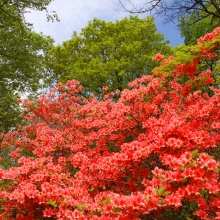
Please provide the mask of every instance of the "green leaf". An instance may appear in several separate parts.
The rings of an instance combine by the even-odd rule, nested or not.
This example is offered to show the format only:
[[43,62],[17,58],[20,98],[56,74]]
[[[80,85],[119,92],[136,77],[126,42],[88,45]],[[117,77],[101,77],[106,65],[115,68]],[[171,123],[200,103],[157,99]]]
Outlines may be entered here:
[[182,171],[184,171],[185,167],[183,166],[179,166],[179,169]]
[[111,209],[115,212],[120,212],[120,208],[116,207],[114,207]]
[[158,204],[163,205],[165,204],[164,199],[163,201],[162,199],[158,201]]
[[192,162],[191,161],[188,165],[189,168],[191,168],[195,166],[196,165]]
[[197,149],[193,151],[191,155],[191,158],[195,159],[199,156],[198,151],[198,149]]
[[46,203],[53,206],[53,207],[57,207],[58,206],[56,202],[57,201],[51,200]]
[[156,192],[158,195],[162,195],[166,187],[167,186],[163,186],[161,187],[157,189],[156,188]]
[[129,115],[127,117],[128,122],[129,121],[132,119],[133,119],[133,117]]
[[146,199],[149,203],[150,200],[150,196],[147,196]]
[[66,199],[62,201],[61,202],[61,203],[67,205],[68,203]]
[[81,205],[77,205],[77,209],[80,211],[85,209],[86,208],[86,204],[79,204]]
[[109,204],[111,202],[110,198],[106,197],[101,203],[102,204]]
[[167,191],[163,193],[163,196],[166,196],[170,194],[171,192],[172,191]]
[[163,175],[159,175],[158,178],[160,179],[164,179]]

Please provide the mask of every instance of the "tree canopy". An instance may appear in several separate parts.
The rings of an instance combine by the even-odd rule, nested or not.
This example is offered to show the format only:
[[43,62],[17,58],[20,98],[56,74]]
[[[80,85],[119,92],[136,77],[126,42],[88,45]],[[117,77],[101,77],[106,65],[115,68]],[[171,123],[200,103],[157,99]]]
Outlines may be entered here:
[[26,10],[30,9],[41,10],[45,10],[47,5],[52,1],[16,1],[6,0],[1,2],[0,7],[0,39],[1,43],[0,48],[0,80],[1,84],[0,89],[0,132],[5,132],[16,126],[19,120],[18,116],[20,113],[18,104],[16,100],[22,93],[27,92],[30,94],[37,91],[39,87],[39,80],[43,78],[44,69],[42,64],[43,58],[43,54],[52,46],[53,40],[49,37],[44,36],[41,34],[34,33],[31,29],[31,24],[29,24],[25,21],[24,16]]
[[[217,27],[220,25],[220,19],[211,14],[209,15],[205,12],[201,10],[200,11],[196,10],[193,10],[189,15],[185,17],[181,17],[179,20],[178,27],[181,33],[181,36],[184,37],[184,43],[187,45],[192,45],[196,44],[198,38],[199,38],[212,31]],[[209,5],[209,11],[214,10],[212,5]]]
[[143,19],[133,16],[114,22],[107,22],[96,19],[91,20],[87,27],[83,28],[80,34],[74,33],[71,39],[58,46],[53,48],[48,54],[48,67],[52,72],[52,78],[56,78],[61,81],[65,82],[70,79],[76,79],[83,85],[85,93],[94,93],[96,96],[100,94],[103,86],[108,86],[110,91],[120,90],[121,91],[126,87],[128,82],[147,73],[150,73],[155,66],[155,62],[150,58],[159,51],[164,54],[170,53],[171,49],[167,41],[164,40],[164,36],[156,30],[156,26],[152,17],[147,17]]
[[[19,22],[22,26],[25,22],[27,26],[29,24],[27,23],[26,23],[24,18],[24,14],[30,10],[47,11],[47,7],[53,0],[7,0],[1,0],[0,7],[1,22],[1,26],[4,26],[4,22],[8,20],[10,22],[11,20],[12,24],[15,20],[18,24]],[[52,15],[48,14],[48,19],[58,19],[58,18],[54,11],[53,14]],[[16,13],[13,12],[17,11],[16,12]]]

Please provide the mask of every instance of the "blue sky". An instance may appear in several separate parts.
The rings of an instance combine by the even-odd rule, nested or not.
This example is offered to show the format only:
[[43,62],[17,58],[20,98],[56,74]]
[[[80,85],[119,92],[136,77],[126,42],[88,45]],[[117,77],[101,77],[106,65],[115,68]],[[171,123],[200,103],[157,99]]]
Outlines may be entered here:
[[[47,22],[45,12],[32,11],[31,13],[26,14],[26,20],[33,23],[34,31],[38,32],[42,32],[43,34],[52,36],[54,39],[56,44],[62,44],[62,42],[70,39],[73,31],[77,31],[79,33],[81,29],[87,26],[88,22],[95,17],[102,20],[115,22],[114,21],[122,19],[126,16],[130,16],[130,14],[122,11],[123,10],[116,5],[117,0],[66,0],[55,0],[48,6],[48,11],[56,11],[61,22]],[[179,45],[183,43],[183,39],[181,37],[179,32],[176,27],[176,25],[172,23],[164,24],[163,22],[163,18],[158,18],[154,21],[156,22],[158,31],[164,34],[165,39],[169,39],[172,46]],[[142,18],[148,16],[148,14],[142,14],[138,16]],[[144,3],[145,0],[139,0],[138,4]]]

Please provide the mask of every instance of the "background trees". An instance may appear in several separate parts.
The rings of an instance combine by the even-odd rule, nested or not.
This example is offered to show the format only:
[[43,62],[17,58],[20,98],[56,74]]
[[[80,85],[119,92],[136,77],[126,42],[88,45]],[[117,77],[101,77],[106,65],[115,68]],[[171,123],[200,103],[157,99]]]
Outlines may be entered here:
[[20,109],[17,100],[19,96],[26,92],[30,95],[36,92],[40,87],[39,80],[43,78],[44,69],[43,66],[43,55],[52,45],[53,40],[49,37],[44,36],[41,34],[34,33],[31,29],[31,24],[28,24],[23,17],[27,10],[31,9],[38,10],[46,10],[46,7],[51,1],[42,0],[38,1],[30,0],[32,1],[3,0],[0,5],[0,39],[1,43],[0,48],[0,83],[1,81],[0,90],[0,132],[6,132],[15,127],[20,120],[18,116],[20,113]]
[[[220,25],[220,18],[212,14],[207,14],[207,12],[202,10],[194,10],[187,16],[182,16],[179,20],[179,22],[178,27],[181,33],[182,37],[184,37],[184,43],[187,45],[192,45],[196,44],[198,38],[205,35],[206,33],[210,32]],[[214,9],[213,5],[210,4],[206,7],[209,7],[210,12],[215,10]]]
[[145,13],[149,12],[155,16],[160,16],[164,17],[164,22],[179,22],[178,27],[181,32],[181,36],[185,38],[184,44],[189,45],[194,45],[199,37],[203,36],[207,33],[212,31],[215,28],[219,26],[220,14],[220,4],[219,0],[195,0],[183,1],[173,0],[169,1],[165,0],[154,0],[150,1],[146,0],[146,2],[142,5],[135,4],[135,2],[131,0],[119,0],[119,5],[126,11],[132,13]]
[[[156,16],[164,16],[164,22],[178,22],[177,26],[181,33],[181,35],[184,39],[185,45],[178,46],[173,48],[174,54],[178,54],[178,57],[183,57],[180,59],[186,60],[188,55],[190,55],[190,48],[186,45],[192,45],[196,44],[198,39],[203,36],[207,33],[212,31],[220,25],[220,4],[219,0],[199,0],[181,1],[171,0],[173,1],[160,0],[146,1],[146,3],[142,5],[135,5],[133,0],[120,0],[119,3],[125,10],[131,13],[142,13],[149,12]],[[216,84],[218,84],[220,79],[219,76],[219,55],[213,60],[208,59],[204,60],[202,65],[199,66],[200,70],[205,69],[211,69],[216,80]],[[219,53],[219,49],[216,49],[215,53]],[[181,52],[183,56],[179,56]]]
[[[4,25],[4,24],[7,20],[10,22],[16,21],[17,23],[24,24],[24,22],[27,26],[29,24],[25,22],[24,18],[24,14],[30,10],[48,11],[47,10],[47,6],[54,0],[27,0],[29,1],[23,0],[2,0],[0,5],[1,17],[1,25],[5,26]],[[54,11],[53,14],[49,14],[47,15],[48,19],[56,19],[58,18]]]
[[115,23],[102,21],[95,19],[89,22],[88,26],[82,29],[81,34],[74,33],[72,37],[69,41],[64,42],[62,46],[54,47],[47,55],[48,69],[52,74],[52,79],[56,78],[58,80],[65,82],[70,79],[75,79],[81,82],[84,88],[84,94],[94,93],[95,95],[99,95],[102,91],[102,86],[108,86],[110,91],[120,90],[121,91],[126,87],[128,82],[136,78],[149,73],[155,67],[155,63],[152,59],[152,57],[155,53],[160,52],[166,54],[170,53],[171,49],[168,45],[168,41],[165,41],[163,35],[156,30],[156,26],[152,17],[141,19],[135,16],[131,16],[130,18],[125,18]]

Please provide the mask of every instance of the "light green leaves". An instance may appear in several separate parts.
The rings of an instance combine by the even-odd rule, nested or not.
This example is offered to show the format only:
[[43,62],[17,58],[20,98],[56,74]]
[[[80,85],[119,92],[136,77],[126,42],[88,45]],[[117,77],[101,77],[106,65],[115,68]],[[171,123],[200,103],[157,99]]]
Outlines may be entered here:
[[165,191],[166,187],[167,186],[162,186],[158,188],[157,186],[156,191],[157,195],[166,196],[170,194],[172,192],[170,191]]
[[198,158],[199,154],[198,153],[198,149],[197,149],[193,151],[191,155],[191,158],[194,159]]
[[111,202],[110,198],[106,197],[101,203],[102,204],[109,204]]
[[77,209],[80,211],[84,210],[86,208],[86,204],[79,204],[81,205],[77,205]]
[[155,54],[159,52],[166,54],[170,53],[171,49],[167,41],[164,41],[163,35],[157,32],[153,17],[148,17],[141,19],[135,16],[130,16],[114,23],[102,21],[97,19],[90,21],[87,27],[83,28],[79,36],[75,33],[69,41],[64,42],[62,46],[58,46],[54,48],[47,54],[48,68],[53,70],[54,74],[51,78],[55,77],[64,82],[70,79],[76,79],[84,86],[83,94],[93,93],[98,96],[102,93],[102,86],[109,86],[109,92],[117,90],[117,89],[121,91],[126,88],[128,83],[136,78],[146,74],[150,74],[153,68],[157,65],[152,59]]
[[166,188],[166,186],[162,186],[162,187],[156,189],[156,193],[159,195],[162,195],[164,191]]
[[52,200],[50,200],[46,203],[54,207],[55,209],[57,206],[57,205],[56,201]]

